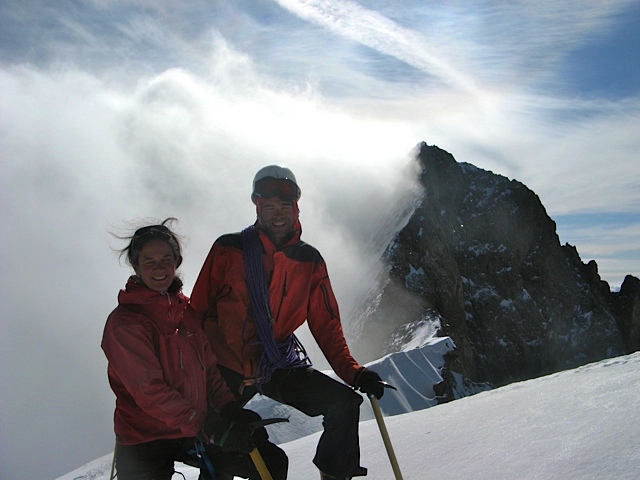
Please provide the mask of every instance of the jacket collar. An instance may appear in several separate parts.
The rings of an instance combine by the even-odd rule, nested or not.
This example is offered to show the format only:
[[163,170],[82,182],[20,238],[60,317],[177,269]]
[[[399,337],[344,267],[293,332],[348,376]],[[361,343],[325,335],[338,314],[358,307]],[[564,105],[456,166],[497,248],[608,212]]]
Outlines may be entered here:
[[168,293],[161,293],[147,287],[141,283],[137,276],[132,275],[128,280],[124,289],[120,290],[118,300],[120,304],[137,304],[141,305],[162,304],[168,305],[177,304],[182,300],[182,294]]
[[[260,223],[257,219],[254,225],[259,233],[261,241],[266,251],[271,254],[278,250],[278,249],[265,232],[260,225]],[[287,247],[295,245],[299,243],[301,239],[302,229],[299,219],[297,219],[294,225],[293,234],[289,240],[280,248],[280,250]]]

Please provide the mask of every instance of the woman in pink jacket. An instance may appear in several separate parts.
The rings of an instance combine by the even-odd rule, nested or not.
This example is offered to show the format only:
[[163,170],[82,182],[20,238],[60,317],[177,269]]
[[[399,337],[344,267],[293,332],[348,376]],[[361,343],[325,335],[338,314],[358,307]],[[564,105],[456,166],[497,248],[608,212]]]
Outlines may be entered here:
[[260,478],[248,454],[256,445],[275,479],[286,479],[287,458],[283,451],[269,441],[264,427],[255,432],[252,423],[261,418],[253,412],[238,408],[232,403],[236,397],[229,391],[216,366],[218,362],[186,297],[181,291],[183,282],[175,273],[182,261],[179,238],[165,224],[175,219],[167,219],[161,224],[142,227],[134,233],[128,246],[121,251],[135,271],[118,297],[119,306],[108,316],[103,335],[102,347],[108,360],[108,378],[116,397],[114,428],[117,439],[115,457],[119,480],[170,480],[174,472],[174,460],[194,464],[196,450],[212,459],[217,479],[233,478],[234,474],[252,479]]

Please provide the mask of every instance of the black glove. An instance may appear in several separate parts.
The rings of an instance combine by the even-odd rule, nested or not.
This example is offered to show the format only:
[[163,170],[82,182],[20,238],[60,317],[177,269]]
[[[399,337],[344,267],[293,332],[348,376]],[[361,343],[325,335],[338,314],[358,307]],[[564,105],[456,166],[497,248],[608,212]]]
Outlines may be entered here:
[[254,427],[250,423],[260,419],[259,415],[254,412],[231,405],[224,408],[220,414],[211,409],[208,413],[204,428],[205,433],[209,439],[209,442],[219,447],[224,451],[238,451],[244,453],[250,453],[255,447],[252,436]]
[[379,399],[383,397],[385,388],[384,384],[380,376],[374,371],[368,368],[363,368],[358,375],[356,379],[356,387],[358,387],[360,391],[368,395],[372,395]]

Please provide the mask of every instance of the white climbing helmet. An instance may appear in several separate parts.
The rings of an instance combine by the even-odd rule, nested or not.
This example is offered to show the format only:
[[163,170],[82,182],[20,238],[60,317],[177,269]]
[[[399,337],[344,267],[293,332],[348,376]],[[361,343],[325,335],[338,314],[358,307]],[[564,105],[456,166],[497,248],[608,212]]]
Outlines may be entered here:
[[258,198],[266,198],[275,196],[296,201],[301,197],[301,191],[298,185],[294,174],[289,168],[279,165],[270,165],[260,169],[254,177],[251,198],[253,203],[256,204]]

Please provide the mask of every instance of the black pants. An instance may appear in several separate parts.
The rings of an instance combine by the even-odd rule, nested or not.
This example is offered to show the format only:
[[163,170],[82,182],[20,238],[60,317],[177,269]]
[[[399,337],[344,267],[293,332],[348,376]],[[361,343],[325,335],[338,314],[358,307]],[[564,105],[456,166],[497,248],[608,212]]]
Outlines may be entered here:
[[[362,396],[346,385],[333,379],[311,367],[277,370],[267,384],[263,385],[263,391],[265,395],[281,403],[291,406],[311,417],[322,416],[324,429],[318,444],[313,462],[321,471],[337,477],[351,477],[359,471],[360,455],[358,425]],[[221,371],[232,391],[238,392],[242,381],[241,375],[221,366]],[[256,392],[255,387],[245,387],[240,395],[239,400],[244,405]]]
[[[198,466],[197,458],[188,451],[194,448],[194,438],[184,438],[182,439],[158,440],[136,445],[117,445],[116,454],[117,480],[171,480],[174,472],[174,460],[193,466]],[[260,480],[260,476],[249,455],[235,452],[223,452],[218,448],[211,445],[206,445],[205,450],[214,467],[217,480],[231,480],[235,476],[252,480]],[[288,468],[288,459],[284,451],[269,441],[265,429],[254,432],[254,441],[268,469],[274,480],[286,480]]]

